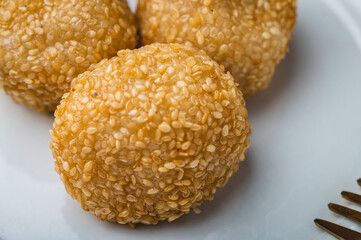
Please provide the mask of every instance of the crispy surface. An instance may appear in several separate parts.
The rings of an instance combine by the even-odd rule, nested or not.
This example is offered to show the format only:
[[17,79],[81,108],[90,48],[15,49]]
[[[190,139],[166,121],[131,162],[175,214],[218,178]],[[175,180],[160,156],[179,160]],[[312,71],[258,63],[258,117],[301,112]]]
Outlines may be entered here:
[[243,160],[250,143],[248,137],[251,131],[242,94],[234,83],[233,77],[201,51],[196,50],[189,45],[169,44],[154,44],[135,50],[124,50],[119,52],[116,58],[102,61],[94,71],[81,74],[78,78],[70,93],[66,94],[55,113],[54,129],[51,133],[53,137],[50,144],[55,160],[56,169],[65,185],[67,192],[82,204],[83,209],[92,212],[101,220],[122,223],[136,223],[155,224],[160,220],[172,221],[198,206],[205,200],[212,199],[217,188],[223,186],[238,168],[239,162]]
[[53,111],[59,103],[62,95],[69,90],[72,80],[81,73],[89,69],[104,58],[114,57],[119,49],[134,48],[137,42],[134,18],[125,0],[2,0],[0,4],[0,84],[4,89],[16,102],[25,104],[39,111]]
[[147,44],[155,42],[169,43],[173,42],[182,43],[188,41],[198,48],[206,51],[208,55],[221,64],[233,75],[245,97],[249,97],[258,91],[267,87],[278,63],[283,58],[288,49],[288,43],[295,24],[296,12],[296,0],[201,0],[139,0],[137,12],[143,43]]

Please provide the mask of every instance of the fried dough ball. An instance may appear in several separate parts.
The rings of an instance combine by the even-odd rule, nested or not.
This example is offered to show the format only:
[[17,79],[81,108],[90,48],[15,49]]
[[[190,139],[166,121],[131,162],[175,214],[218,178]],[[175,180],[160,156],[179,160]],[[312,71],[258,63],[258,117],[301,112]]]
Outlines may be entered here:
[[205,50],[208,55],[221,64],[232,74],[246,98],[251,96],[258,91],[267,87],[278,63],[283,58],[288,49],[288,43],[295,24],[296,12],[296,0],[261,0],[257,1],[245,0],[139,0],[137,14],[139,20],[143,44],[148,44],[156,42],[169,43],[182,43],[188,41],[198,48]]
[[101,220],[132,224],[136,223],[155,224],[161,220],[173,221],[198,206],[205,200],[212,199],[216,189],[224,185],[237,169],[240,161],[244,160],[246,151],[249,146],[250,125],[247,121],[247,112],[241,91],[236,87],[233,77],[202,51],[196,50],[190,45],[170,44],[152,44],[136,50],[123,50],[118,53],[118,57],[103,61],[92,71],[80,75],[70,93],[67,93],[55,113],[54,129],[51,133],[53,137],[50,144],[55,160],[56,169],[65,185],[66,190],[72,197],[80,202],[84,210],[92,212]]
[[127,48],[135,48],[137,40],[134,18],[125,0],[1,0],[0,5],[0,85],[12,98],[15,102],[24,104],[38,111],[53,111],[60,102],[62,95],[69,90],[72,80],[81,73],[89,69],[104,58],[114,57],[119,50]]

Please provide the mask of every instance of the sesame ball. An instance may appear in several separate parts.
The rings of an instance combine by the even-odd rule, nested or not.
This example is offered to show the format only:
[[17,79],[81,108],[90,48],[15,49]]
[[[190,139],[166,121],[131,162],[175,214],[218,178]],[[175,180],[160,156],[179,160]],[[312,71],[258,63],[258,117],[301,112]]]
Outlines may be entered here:
[[115,56],[120,49],[135,48],[137,40],[134,18],[125,0],[1,0],[0,5],[0,85],[12,98],[16,103],[23,103],[36,110],[45,112],[54,111],[64,93],[69,91],[72,80],[81,73],[91,68],[103,59]]
[[163,0],[139,0],[137,14],[139,20],[143,44],[149,44],[154,42],[171,43],[182,43],[187,41],[191,42],[194,46],[203,50],[211,57],[226,68],[232,74],[246,98],[251,96],[258,91],[267,87],[278,63],[283,58],[288,49],[288,43],[295,24],[296,12],[296,0],[262,0],[258,1],[242,0]]
[[55,160],[55,168],[64,184],[67,191],[73,198],[80,202],[84,210],[92,212],[101,220],[132,224],[136,223],[155,224],[161,220],[172,221],[200,205],[205,200],[212,199],[217,188],[224,186],[237,169],[240,161],[244,160],[246,151],[249,146],[250,125],[247,121],[247,112],[241,91],[236,87],[233,77],[203,52],[198,50],[189,45],[171,44],[152,44],[136,50],[121,50],[117,57],[100,62],[93,71],[81,74],[70,92],[66,94],[55,112],[54,130],[50,131],[53,137],[50,144]]

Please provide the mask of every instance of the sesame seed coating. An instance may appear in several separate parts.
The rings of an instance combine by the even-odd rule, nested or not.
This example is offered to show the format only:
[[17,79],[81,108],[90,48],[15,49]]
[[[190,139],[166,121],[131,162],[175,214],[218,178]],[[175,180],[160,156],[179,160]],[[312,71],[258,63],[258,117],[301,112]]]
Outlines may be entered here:
[[69,91],[72,80],[81,73],[90,69],[104,58],[114,57],[120,49],[135,47],[137,42],[135,20],[125,0],[1,0],[0,5],[0,86],[12,97],[15,102],[22,103],[38,111],[54,111],[64,93]]
[[212,199],[217,188],[223,186],[238,168],[239,162],[244,160],[246,152],[250,144],[248,137],[251,132],[244,100],[231,75],[224,73],[224,68],[220,66],[202,51],[194,49],[190,44],[153,44],[134,50],[123,50],[118,52],[118,57],[101,61],[92,72],[88,71],[79,76],[71,91],[65,95],[55,113],[54,129],[50,131],[53,137],[50,144],[55,160],[55,168],[63,182],[68,193],[82,204],[84,210],[92,212],[101,220],[122,223],[133,223],[155,224],[161,220],[172,221],[200,205],[203,201]]
[[246,98],[267,87],[278,63],[283,58],[288,49],[288,43],[295,24],[296,12],[296,0],[196,0],[139,0],[137,12],[143,43],[147,44],[155,42],[170,43],[182,43],[187,41],[191,42],[194,46],[203,50],[211,57],[226,68],[232,74]]

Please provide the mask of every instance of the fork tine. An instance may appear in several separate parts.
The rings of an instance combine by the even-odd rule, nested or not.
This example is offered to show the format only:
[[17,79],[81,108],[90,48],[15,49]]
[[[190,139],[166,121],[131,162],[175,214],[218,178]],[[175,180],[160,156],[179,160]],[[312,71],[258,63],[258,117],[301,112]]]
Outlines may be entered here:
[[315,219],[314,221],[317,226],[329,233],[337,238],[341,240],[361,240],[361,233],[355,231],[336,224],[320,219]]
[[353,193],[352,192],[342,191],[341,193],[342,197],[350,201],[361,205],[361,195]]
[[361,179],[360,177],[357,181],[358,185],[360,185],[361,187]]
[[358,222],[361,223],[361,212],[356,211],[356,210],[345,207],[337,204],[331,203],[328,206],[330,210],[345,217]]

